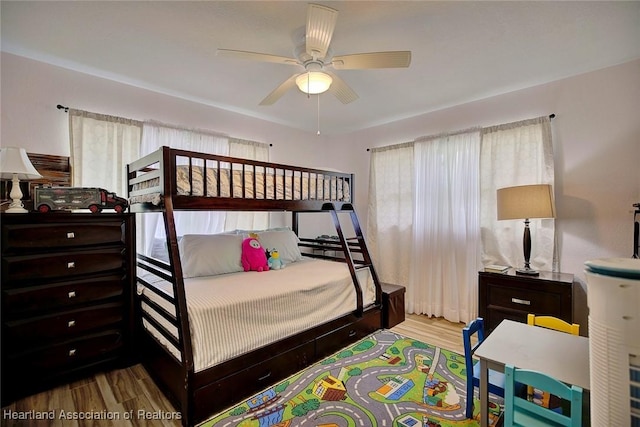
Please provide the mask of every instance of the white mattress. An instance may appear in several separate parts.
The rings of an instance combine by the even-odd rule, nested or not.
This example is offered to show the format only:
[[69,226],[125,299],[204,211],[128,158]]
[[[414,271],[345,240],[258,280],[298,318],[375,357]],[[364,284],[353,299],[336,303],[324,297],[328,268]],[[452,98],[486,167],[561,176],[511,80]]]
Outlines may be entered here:
[[[255,349],[349,313],[356,309],[355,291],[348,268],[345,263],[321,260],[306,259],[287,265],[285,269],[265,272],[242,272],[213,276],[184,279],[191,333],[195,372],[200,371]],[[375,289],[367,268],[358,273],[361,286],[366,287],[363,293],[364,307],[375,302]],[[171,307],[151,292],[146,290],[146,295],[165,307]],[[157,332],[156,335],[167,347],[171,347]],[[162,286],[170,291],[169,283],[161,282]],[[179,352],[173,347],[172,352],[179,359]],[[137,292],[145,292],[140,284]],[[154,329],[151,325],[146,324],[147,329]]]
[[[190,181],[188,166],[178,165],[176,169],[176,191],[178,195],[187,195],[213,197],[230,197],[250,199],[285,200],[316,200],[351,201],[349,181],[329,175],[306,173],[292,178],[290,170],[286,176],[270,173],[235,170],[230,173],[229,169],[222,168],[218,169],[207,167],[206,174],[206,195],[204,189],[203,168],[196,166],[191,167],[192,176]],[[155,204],[159,204],[159,193],[151,193],[129,198],[131,203],[151,202]],[[132,192],[156,186],[160,183],[158,177],[132,185]],[[218,172],[220,179],[220,188],[218,192]]]

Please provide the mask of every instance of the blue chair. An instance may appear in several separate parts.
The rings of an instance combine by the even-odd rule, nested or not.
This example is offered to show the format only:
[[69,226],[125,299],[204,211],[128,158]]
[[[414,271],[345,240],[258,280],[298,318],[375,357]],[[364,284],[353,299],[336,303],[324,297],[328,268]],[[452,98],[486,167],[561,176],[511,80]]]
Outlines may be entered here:
[[[475,387],[479,387],[480,381],[480,363],[475,364],[472,357],[476,349],[485,338],[484,323],[482,318],[477,318],[470,322],[463,330],[463,341],[465,353],[465,364],[467,376],[466,399],[466,418],[470,419],[473,418],[473,403]],[[497,371],[489,370],[488,389],[490,393],[504,398],[504,388],[505,378],[503,373]],[[471,345],[471,338],[477,333],[477,344]]]
[[[521,369],[517,369],[509,365],[505,365],[505,394],[504,427],[516,426],[531,427],[540,427],[552,425],[556,426],[580,427],[582,422],[582,407],[583,391],[581,387],[575,386],[568,386],[554,378],[539,372]],[[570,415],[567,416],[519,397],[515,391],[517,384],[524,384],[550,393],[570,402]]]

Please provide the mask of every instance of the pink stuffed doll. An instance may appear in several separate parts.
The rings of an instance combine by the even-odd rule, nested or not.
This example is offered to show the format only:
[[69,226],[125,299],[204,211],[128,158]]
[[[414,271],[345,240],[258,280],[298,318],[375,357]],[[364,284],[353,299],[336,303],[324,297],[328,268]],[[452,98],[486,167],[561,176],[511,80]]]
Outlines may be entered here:
[[245,272],[251,270],[260,272],[269,270],[269,267],[266,256],[265,251],[259,242],[255,237],[251,236],[243,240],[242,245],[242,252],[241,261]]

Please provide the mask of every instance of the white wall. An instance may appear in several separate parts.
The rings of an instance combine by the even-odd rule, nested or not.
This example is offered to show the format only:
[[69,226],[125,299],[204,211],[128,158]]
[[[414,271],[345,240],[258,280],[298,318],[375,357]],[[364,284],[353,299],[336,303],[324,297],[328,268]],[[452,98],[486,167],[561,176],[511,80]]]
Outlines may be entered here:
[[319,137],[314,133],[306,133],[295,129],[208,106],[76,72],[3,52],[1,58],[2,114],[1,142],[3,146],[17,145],[31,152],[69,156],[68,116],[56,108],[57,104],[78,109],[140,120],[150,119],[181,126],[211,130],[235,137],[273,144],[271,151],[271,160],[275,162],[317,167],[322,165],[315,160],[322,155],[322,146],[317,143]]
[[[552,125],[555,159],[555,189],[557,213],[556,223],[562,272],[574,273],[581,288],[585,289],[583,266],[585,260],[604,257],[630,257],[632,253],[633,211],[632,204],[640,202],[640,60],[631,62],[523,90],[513,92],[442,110],[335,138],[331,143],[338,147],[353,144],[349,156],[343,159],[356,174],[360,184],[356,191],[357,209],[364,214],[367,207],[367,192],[363,185],[369,170],[369,157],[366,148],[412,141],[417,137],[464,129],[474,126],[489,126],[556,113]],[[578,319],[586,318],[585,296],[578,293]]]
[[[140,120],[153,120],[185,127],[211,130],[235,137],[273,144],[270,150],[270,160],[279,163],[313,167],[330,166],[324,147],[324,137],[235,113],[77,72],[3,52],[1,58],[1,146],[21,146],[29,152],[66,156],[70,156],[68,115],[55,107],[59,104],[72,108]],[[289,223],[289,215],[273,214],[274,226]]]
[[583,261],[603,257],[629,257],[632,250],[632,204],[640,201],[640,60],[531,88],[473,102],[350,134],[330,138],[300,131],[260,120],[52,66],[2,52],[1,87],[1,142],[3,146],[14,145],[25,147],[28,151],[69,156],[67,115],[56,109],[58,103],[75,108],[143,120],[152,119],[185,126],[209,129],[238,137],[274,144],[271,151],[271,161],[317,167],[326,166],[356,173],[356,207],[361,218],[366,222],[369,156],[366,148],[411,141],[417,137],[476,126],[487,126],[556,113],[552,125],[555,149],[557,221],[561,270],[574,274],[584,288]]

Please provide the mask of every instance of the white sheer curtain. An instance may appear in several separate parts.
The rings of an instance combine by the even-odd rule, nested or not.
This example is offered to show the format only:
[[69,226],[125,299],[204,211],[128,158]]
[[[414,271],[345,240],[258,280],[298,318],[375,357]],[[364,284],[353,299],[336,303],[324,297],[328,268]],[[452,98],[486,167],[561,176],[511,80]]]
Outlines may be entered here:
[[[269,214],[266,212],[227,212],[224,227],[225,231],[240,229],[247,230],[259,230],[266,229],[269,225]],[[229,156],[269,162],[269,147],[267,144],[233,138],[229,138]]]
[[124,198],[127,194],[126,183],[126,165],[139,158],[142,123],[137,121],[111,116],[70,109],[69,114],[72,172],[72,182],[74,186],[93,187],[98,187],[113,191]]
[[[554,184],[554,165],[550,121],[549,116],[533,119],[483,129],[481,163],[481,220],[483,247],[482,260],[484,265],[497,264],[522,267],[524,263],[522,238],[524,229],[524,221],[513,220],[497,221],[496,190],[505,187],[534,184]],[[532,245],[530,265],[535,269],[549,271],[558,271],[559,267],[555,243],[554,219],[534,219],[530,223]]]
[[413,230],[414,180],[414,154],[413,143],[371,149],[370,164],[367,245],[375,262],[376,270],[381,281],[406,285],[409,281],[411,266],[415,261],[411,251],[411,242]]
[[479,177],[480,155],[480,129],[445,135],[415,141],[415,183],[414,226],[412,236],[412,256],[413,260],[410,278],[407,287],[407,311],[413,313],[441,316],[453,322],[468,322],[477,310],[477,273],[480,268],[480,190]]
[[441,316],[453,321],[469,321],[477,310],[477,272],[480,267],[479,184],[480,133],[478,129],[456,134],[437,136],[406,144],[373,149],[371,155],[369,217],[367,238],[381,281],[406,285],[406,308],[408,312]]
[[[477,315],[477,272],[485,265],[494,263],[516,266],[523,265],[522,237],[524,225],[522,221],[497,221],[496,204],[496,190],[503,187],[531,184],[553,184],[554,173],[553,155],[549,117],[542,117],[515,123],[426,138],[410,143],[373,149],[371,154],[367,240],[381,280],[407,286],[406,307],[408,312],[442,316],[449,320],[467,322]],[[558,271],[554,220],[532,220],[532,266],[536,269]]]
[[[145,122],[143,126],[141,150],[140,155],[143,156],[156,150],[162,146],[165,146],[199,152],[229,156],[229,144],[228,137],[202,131],[197,131],[177,128],[151,122]],[[209,234],[223,231],[225,222],[225,212],[187,212],[181,211],[175,213],[176,230],[179,235],[190,234]],[[151,255],[158,240],[165,241],[165,232],[161,214],[145,214],[143,218],[138,224],[143,223],[141,240],[145,245],[143,249],[145,254]]]

